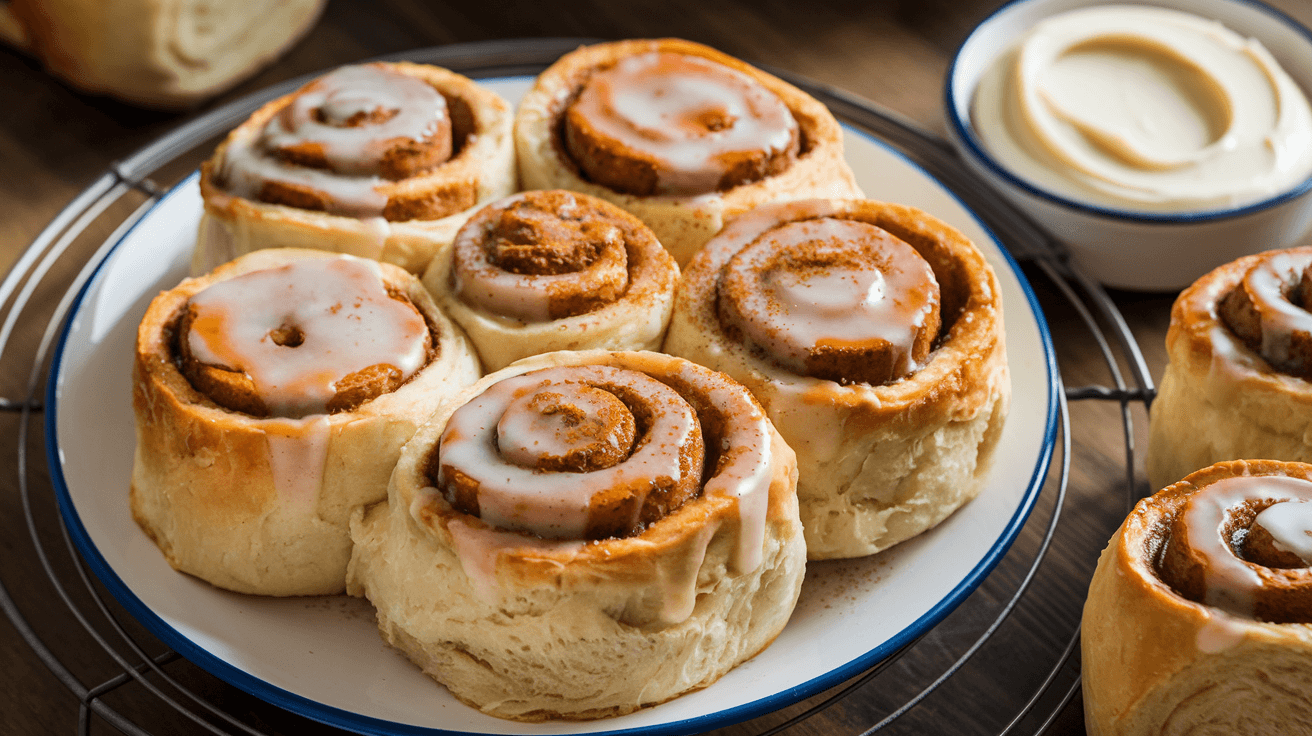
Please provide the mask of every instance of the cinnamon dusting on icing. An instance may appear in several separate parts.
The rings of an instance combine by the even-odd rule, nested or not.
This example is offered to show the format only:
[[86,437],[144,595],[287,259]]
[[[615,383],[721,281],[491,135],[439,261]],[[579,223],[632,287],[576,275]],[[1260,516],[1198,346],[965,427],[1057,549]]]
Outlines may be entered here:
[[563,114],[563,143],[570,157],[590,180],[617,191],[637,195],[697,195],[723,190],[781,173],[797,158],[801,143],[798,123],[780,98],[747,74],[701,57],[667,52],[652,52],[628,57],[592,75]]
[[927,359],[940,326],[940,297],[938,283],[930,266],[911,246],[875,225],[855,220],[825,217],[786,222],[770,228],[733,255],[721,270],[717,290],[717,306],[721,321],[780,365],[800,374],[845,383],[883,384],[910,374]]
[[[1161,578],[1181,596],[1240,617],[1278,623],[1312,623],[1312,570],[1306,561],[1288,549],[1300,540],[1292,532],[1312,533],[1312,481],[1276,475],[1224,477],[1190,494],[1170,524],[1158,566]],[[1281,515],[1290,515],[1291,523],[1278,523]],[[1261,516],[1267,524],[1255,523]]]
[[559,190],[525,192],[489,205],[480,211],[456,234],[452,270],[453,290],[464,301],[499,316],[526,322],[541,322],[588,313],[620,299],[630,287],[631,270],[638,263],[633,251],[657,245],[654,237],[640,221],[615,206],[589,195]]
[[389,289],[377,263],[342,255],[336,258],[314,259],[244,274],[211,285],[190,299],[177,327],[178,366],[192,385],[223,407],[253,415],[292,418],[349,410],[402,384],[428,362],[433,343],[428,322],[404,296]]

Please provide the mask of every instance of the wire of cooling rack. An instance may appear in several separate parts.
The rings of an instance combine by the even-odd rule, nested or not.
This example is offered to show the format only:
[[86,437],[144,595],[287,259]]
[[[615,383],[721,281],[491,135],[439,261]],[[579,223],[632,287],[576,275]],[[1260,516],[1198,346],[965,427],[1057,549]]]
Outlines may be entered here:
[[[51,348],[75,296],[114,243],[150,210],[166,188],[153,177],[168,167],[192,161],[208,140],[234,126],[262,103],[299,86],[305,80],[293,80],[193,120],[111,168],[66,207],[21,256],[0,284],[0,366],[13,362],[27,370],[27,380],[15,396],[0,398],[0,410],[16,416],[17,479],[31,550],[50,588],[50,597],[78,624],[80,643],[103,652],[110,664],[91,668],[71,660],[64,646],[38,631],[0,577],[0,607],[38,657],[71,693],[78,708],[77,733],[90,734],[96,718],[130,736],[176,732],[178,722],[203,733],[259,735],[303,731],[318,725],[267,706],[232,713],[229,696],[211,697],[227,687],[144,633],[97,584],[80,557],[50,499],[49,482],[31,462],[43,449],[35,439]],[[826,102],[839,118],[888,142],[939,180],[984,221],[1017,258],[1043,275],[1082,319],[1107,366],[1113,386],[1080,386],[1059,391],[1060,462],[1043,487],[1040,503],[1049,508],[1046,518],[1036,512],[1025,528],[1035,539],[1028,549],[1013,548],[1004,560],[1012,580],[995,573],[981,586],[990,600],[965,603],[968,635],[946,644],[955,614],[933,631],[907,644],[867,672],[825,694],[748,725],[751,733],[766,736],[789,730],[870,693],[882,679],[909,662],[908,669],[931,662],[933,670],[916,689],[869,717],[867,735],[908,721],[952,681],[982,676],[972,670],[981,651],[996,642],[1018,608],[1033,600],[1031,591],[1054,544],[1061,546],[1071,464],[1069,401],[1118,402],[1125,443],[1125,511],[1143,491],[1135,484],[1132,405],[1149,404],[1156,392],[1141,352],[1123,317],[1105,291],[1072,268],[1062,248],[969,173],[947,143],[894,114],[844,92],[781,74]],[[531,74],[580,42],[575,38],[456,45],[397,56],[442,65],[473,76]],[[1079,635],[1075,624],[1034,688],[1015,705],[994,733],[1044,733],[1079,689],[1078,674],[1071,675]],[[154,716],[110,703],[111,695],[128,687],[143,690],[178,718],[161,727]],[[40,308],[38,296],[63,289],[52,310]],[[54,283],[70,264],[84,264],[70,283]],[[25,326],[42,327],[38,338],[18,339]],[[945,662],[925,652],[952,649]]]

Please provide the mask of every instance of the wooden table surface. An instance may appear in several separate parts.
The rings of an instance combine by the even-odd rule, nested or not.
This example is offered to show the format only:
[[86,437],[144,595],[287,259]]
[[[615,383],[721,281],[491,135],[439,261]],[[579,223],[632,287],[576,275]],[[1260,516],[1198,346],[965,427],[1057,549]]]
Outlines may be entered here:
[[[690,0],[620,3],[568,0],[552,3],[426,3],[419,0],[333,0],[319,25],[277,63],[191,115],[152,112],[72,92],[19,53],[0,49],[0,77],[9,102],[0,122],[0,265],[5,271],[56,214],[110,165],[200,112],[285,79],[374,56],[444,44],[528,37],[683,37],[854,93],[897,112],[934,133],[944,131],[940,92],[950,57],[972,27],[999,4],[994,0],[839,0],[701,3]],[[1084,586],[1109,532],[1124,515],[1125,464],[1119,407],[1113,402],[1074,403],[1070,488],[1056,542],[1027,596],[1000,633],[1000,646],[986,648],[941,691],[888,730],[894,733],[995,733],[1040,681],[1078,619]],[[928,682],[972,640],[1023,574],[1026,561],[1013,552],[977,594],[878,685],[865,687],[789,733],[859,733],[898,705],[903,684]],[[0,480],[0,545],[4,552],[0,579],[40,639],[72,670],[89,678],[118,670],[88,641],[50,587],[31,543],[18,488],[19,467]],[[14,628],[0,622],[0,733],[67,734],[79,729],[78,699],[48,669]],[[1050,323],[1067,386],[1111,383],[1094,342],[1074,311],[1041,272],[1027,268]],[[277,733],[324,732],[178,663],[179,677],[258,728]],[[24,428],[33,435],[24,457],[32,485],[36,535],[60,543],[45,477],[38,418],[25,426],[13,412],[3,416],[7,458],[19,457],[15,436]],[[1172,294],[1112,294],[1142,346],[1154,379],[1165,362],[1162,341]],[[109,693],[106,701],[156,733],[199,733],[201,729],[176,717],[135,684]],[[0,372],[0,397],[22,397],[42,324],[20,324]],[[1049,733],[1083,734],[1079,696],[1059,714]],[[794,709],[725,731],[737,734],[758,733],[800,710]],[[1312,25],[1312,6],[1296,0],[1276,0],[1273,5]],[[1041,540],[1042,524],[1030,524],[1016,548],[1031,555]],[[1145,436],[1145,411],[1132,402],[1130,412],[1137,437]],[[89,733],[119,732],[99,717],[89,718]],[[37,290],[32,300],[48,310],[60,295]],[[1052,511],[1049,493],[1035,514],[1040,519]],[[68,574],[68,562],[53,561],[58,574]],[[1059,678],[1062,689],[1072,681],[1070,668]],[[61,265],[64,283],[77,265]],[[1036,722],[1026,720],[1022,732],[1033,732]]]

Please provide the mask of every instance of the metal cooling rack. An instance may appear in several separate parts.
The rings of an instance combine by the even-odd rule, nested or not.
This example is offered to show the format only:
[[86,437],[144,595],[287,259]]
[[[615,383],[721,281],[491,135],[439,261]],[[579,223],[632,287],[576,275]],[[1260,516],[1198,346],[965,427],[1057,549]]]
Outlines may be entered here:
[[[911,733],[940,729],[947,717],[963,732],[1040,734],[1047,730],[1078,691],[1078,608],[1088,581],[1054,576],[1043,563],[1057,553],[1092,558],[1146,488],[1135,481],[1132,406],[1149,404],[1155,391],[1146,363],[1124,319],[1106,292],[1071,268],[1062,248],[970,174],[947,143],[898,116],[844,92],[780,74],[828,104],[839,118],[888,142],[943,183],[980,216],[1060,309],[1071,309],[1086,326],[1107,367],[1111,386],[1083,386],[1059,390],[1060,449],[1033,512],[1012,548],[981,586],[938,626],[855,679],[804,702],[724,730],[735,735],[851,731],[850,723],[869,724],[864,732]],[[70,691],[69,708],[77,707],[77,734],[116,731],[136,736],[181,733],[244,735],[339,732],[262,702],[218,680],[165,647],[127,615],[90,574],[66,533],[45,470],[41,402],[53,343],[73,299],[107,251],[166,191],[210,154],[216,139],[265,102],[301,86],[305,78],[291,81],[206,114],[116,164],[69,204],[21,255],[0,285],[0,440],[15,454],[20,513],[1,522],[12,548],[0,582],[0,607],[34,652]],[[1069,401],[1116,404],[1124,435],[1125,481],[1119,488],[1069,492],[1072,457]],[[475,77],[535,74],[579,40],[555,39],[466,44],[412,52],[393,57],[442,65]],[[1019,666],[1030,685],[1020,693],[988,687],[1004,668],[1013,683]],[[1083,524],[1100,524],[1092,550],[1073,529],[1072,507]],[[8,590],[19,577],[34,594],[16,601]],[[1107,511],[1108,490],[1122,498]],[[1089,507],[1105,510],[1090,523]]]

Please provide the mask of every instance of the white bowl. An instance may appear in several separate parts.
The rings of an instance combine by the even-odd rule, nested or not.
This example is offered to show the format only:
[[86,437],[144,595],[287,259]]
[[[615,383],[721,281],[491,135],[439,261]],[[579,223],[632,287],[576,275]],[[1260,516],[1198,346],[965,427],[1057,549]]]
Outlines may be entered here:
[[[993,63],[1039,20],[1064,12],[1093,5],[1126,4],[1124,0],[1015,0],[1001,7],[972,31],[958,51],[948,71],[945,98],[950,137],[969,166],[1031,218],[1068,247],[1076,266],[1089,276],[1109,286],[1144,291],[1179,290],[1217,266],[1251,253],[1298,244],[1312,222],[1312,177],[1278,196],[1228,209],[1172,213],[1151,213],[1093,205],[1047,191],[1017,176],[988,152],[974,130],[970,115],[971,103],[977,84]],[[1250,0],[1155,0],[1151,4],[1214,19],[1242,35],[1258,39],[1307,94],[1312,97],[1312,32],[1281,12]]]

